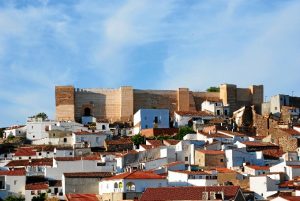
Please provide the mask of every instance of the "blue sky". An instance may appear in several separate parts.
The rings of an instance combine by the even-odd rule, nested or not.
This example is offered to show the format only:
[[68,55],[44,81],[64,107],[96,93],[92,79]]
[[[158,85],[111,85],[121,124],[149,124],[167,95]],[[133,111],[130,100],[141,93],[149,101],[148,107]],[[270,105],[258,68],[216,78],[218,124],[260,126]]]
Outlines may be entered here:
[[251,84],[265,84],[265,96],[270,96],[278,93],[300,95],[299,79],[300,55],[300,1],[284,0],[178,0],[130,0],[126,1],[102,0],[12,0],[0,1],[0,126],[24,123],[27,117],[42,111],[53,117],[55,112],[54,89],[55,85],[74,85],[79,88],[88,87],[107,87],[114,88],[123,85],[130,85],[136,88],[146,89],[175,89],[179,87],[188,87],[193,90],[201,90],[224,83],[233,83],[245,88]]

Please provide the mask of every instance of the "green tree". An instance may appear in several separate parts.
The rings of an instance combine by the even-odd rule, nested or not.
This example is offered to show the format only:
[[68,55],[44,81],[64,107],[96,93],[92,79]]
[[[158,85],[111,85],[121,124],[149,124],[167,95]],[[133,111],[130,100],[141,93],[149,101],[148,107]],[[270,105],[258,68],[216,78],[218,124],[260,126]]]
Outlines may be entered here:
[[32,201],[45,201],[47,197],[45,193],[41,193],[41,194],[32,198]]
[[8,197],[3,200],[5,201],[25,201],[25,198],[20,195],[21,196],[11,196],[13,195],[9,196]]
[[138,145],[146,143],[145,142],[145,138],[139,134],[135,135],[131,138],[131,139],[135,145]]
[[32,117],[38,118],[42,118],[43,120],[48,119],[48,117],[46,113],[42,112],[39,113]]
[[179,128],[179,133],[173,138],[175,139],[180,140],[184,139],[183,138],[186,134],[195,133],[195,132],[192,127],[186,126],[182,127]]
[[221,90],[219,89],[221,88],[212,86],[210,87],[205,91],[210,92],[218,92]]

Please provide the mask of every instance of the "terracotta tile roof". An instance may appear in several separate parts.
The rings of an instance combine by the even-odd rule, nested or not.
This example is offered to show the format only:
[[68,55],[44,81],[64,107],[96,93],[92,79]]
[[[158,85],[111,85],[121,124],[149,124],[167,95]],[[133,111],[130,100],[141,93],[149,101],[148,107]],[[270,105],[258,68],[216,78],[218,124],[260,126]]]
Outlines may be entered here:
[[170,145],[176,145],[181,141],[179,140],[170,139],[168,140],[163,140],[164,143],[165,141],[164,145],[166,143]]
[[172,172],[174,172],[190,175],[210,175],[213,174],[209,171],[194,171],[180,170],[175,170],[173,171],[172,169]]
[[181,116],[192,116],[190,117],[194,116],[201,117],[206,116],[210,116],[210,117],[214,116],[213,114],[206,111],[176,111],[175,113]]
[[196,150],[196,151],[209,155],[219,155],[223,154],[224,156],[225,152],[224,151],[214,150]]
[[225,200],[234,199],[241,187],[237,186],[194,186],[192,187],[171,187],[151,188],[147,188],[145,192],[141,195],[140,201],[152,201],[179,200],[203,200],[202,197],[202,193],[204,192],[208,192],[208,196],[210,196],[210,192],[219,192],[223,191],[224,193]]
[[208,138],[233,138],[224,134],[218,133],[213,134],[205,133],[198,131],[198,133],[197,134],[205,136]]
[[299,169],[300,167],[300,165],[287,165],[287,166],[292,168]]
[[69,146],[63,146],[61,147],[55,147],[57,151],[58,150],[73,150],[73,147]]
[[269,166],[265,166],[251,165],[247,165],[246,167],[256,170],[270,170],[270,167]]
[[165,177],[151,172],[141,171],[135,171],[131,172],[128,172],[119,174],[105,179],[106,180],[129,179],[165,179]]
[[140,145],[140,146],[147,150],[148,150],[160,147],[160,146],[149,145],[141,144]]
[[44,151],[48,152],[46,151],[53,152],[55,147],[56,146],[50,145],[35,145],[37,146],[33,146],[33,150],[34,149],[38,152]]
[[219,173],[236,173],[236,171],[226,168],[220,168],[222,167],[218,168],[215,168],[215,170]]
[[219,131],[222,135],[222,132],[230,135],[243,137],[248,135],[245,135],[247,134],[236,132],[234,132],[226,130],[218,130],[218,133]]
[[22,160],[13,160],[9,162],[6,166],[8,167],[25,166],[52,166],[53,164],[53,160],[49,158],[43,158],[41,159]]
[[240,143],[247,145],[245,146],[254,147],[278,147],[277,145],[270,143],[265,142],[251,141],[244,141],[246,142],[242,142]]
[[222,99],[221,99],[217,97],[206,97],[205,99],[206,101],[215,102],[222,102]]
[[285,152],[284,153],[282,149],[267,149],[269,150],[264,150],[262,151],[265,159],[279,159]]
[[133,144],[132,140],[129,138],[120,138],[122,139],[114,140],[105,140],[105,143],[108,145],[112,145],[127,144]]
[[76,156],[78,157],[59,157],[53,158],[57,161],[70,161],[85,160],[100,160],[100,157],[95,155],[90,155],[92,156],[86,156],[82,157]]
[[163,146],[164,145],[162,141],[163,140],[146,140],[150,145],[157,146]]
[[67,201],[99,201],[99,200],[96,194],[66,194]]
[[182,161],[177,161],[169,163],[165,165],[163,166],[165,167],[170,167],[175,166],[181,164],[186,164]]
[[100,178],[111,177],[112,175],[112,173],[110,172],[76,172],[74,173],[64,173],[64,176],[68,178]]
[[21,147],[20,149],[19,147],[15,153],[15,156],[36,156],[36,151],[34,151],[32,147]]
[[78,132],[73,132],[74,134],[79,135],[99,135],[104,133],[102,132],[96,132],[82,131],[76,131]]
[[48,182],[39,182],[41,183],[36,183],[26,184],[25,189],[26,190],[44,190],[49,188]]
[[26,174],[26,173],[25,169],[17,169],[15,170],[8,170],[0,171],[0,175],[15,176],[25,176]]

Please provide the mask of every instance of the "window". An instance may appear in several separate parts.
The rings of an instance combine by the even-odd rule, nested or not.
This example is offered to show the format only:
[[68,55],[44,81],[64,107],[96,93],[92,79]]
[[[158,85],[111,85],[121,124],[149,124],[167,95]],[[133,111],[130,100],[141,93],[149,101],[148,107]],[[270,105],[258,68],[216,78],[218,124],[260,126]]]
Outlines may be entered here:
[[216,110],[218,116],[219,114],[220,116],[220,110]]
[[31,195],[35,195],[35,191],[31,191]]
[[17,180],[14,180],[14,185],[18,184],[17,183]]
[[31,157],[28,158],[31,159]]
[[39,156],[43,155],[41,154],[43,153],[39,152]]
[[146,130],[148,127],[148,125],[145,125]]
[[47,154],[50,154],[50,152],[47,152]]
[[277,110],[277,107],[276,107],[273,109]]
[[224,115],[226,115],[227,117],[228,114],[227,110],[224,110]]
[[20,161],[22,158],[23,157],[19,157]]
[[69,155],[73,155],[73,153],[71,152],[69,152]]
[[104,125],[102,125],[102,130],[106,130],[106,126]]
[[129,191],[135,191],[135,184],[132,182],[128,182],[126,185],[126,190]]
[[97,162],[97,166],[105,166],[105,163],[101,162]]
[[115,189],[118,188],[118,183],[116,182],[115,181],[114,186]]
[[55,137],[55,133],[53,133],[53,137]]
[[33,135],[33,138],[35,138],[35,135]]
[[122,182],[119,182],[119,188],[122,188],[123,186]]
[[185,161],[188,161],[188,157],[185,157]]
[[220,159],[220,162],[224,162],[224,160],[222,159]]
[[68,142],[67,141],[67,138],[64,138],[64,143]]
[[156,115],[154,118],[154,123],[156,123],[157,125],[158,121],[158,117]]

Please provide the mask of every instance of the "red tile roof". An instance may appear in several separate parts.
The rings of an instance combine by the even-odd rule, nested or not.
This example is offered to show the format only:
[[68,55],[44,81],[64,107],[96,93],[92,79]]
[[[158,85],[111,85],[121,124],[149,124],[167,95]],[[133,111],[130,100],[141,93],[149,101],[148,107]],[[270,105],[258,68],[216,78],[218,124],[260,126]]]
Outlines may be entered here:
[[160,146],[149,145],[141,144],[140,145],[140,146],[147,150],[148,150],[160,147]]
[[198,116],[196,117],[201,116],[199,117],[208,116],[214,116],[213,114],[205,111],[176,111],[175,113],[181,116]]
[[164,145],[162,141],[163,140],[147,140],[147,141],[150,145],[157,146],[163,146]]
[[57,161],[70,161],[85,160],[100,160],[100,157],[95,155],[90,155],[92,156],[86,156],[82,157],[76,156],[78,157],[59,157],[53,158]]
[[99,135],[104,133],[101,132],[95,132],[83,131],[79,131],[77,132],[73,132],[74,134],[79,135]]
[[26,166],[52,166],[53,164],[53,160],[49,158],[43,158],[41,159],[22,160],[13,160],[11,161],[7,164],[6,165],[7,167],[11,167]]
[[19,147],[15,153],[15,156],[36,156],[36,151],[34,151],[32,147],[21,147],[20,149]]
[[165,177],[163,176],[161,176],[152,172],[135,171],[131,172],[128,172],[119,174],[109,178],[104,179],[106,180],[129,179],[165,179]]
[[99,201],[99,200],[96,194],[66,194],[67,201]]
[[234,199],[241,187],[237,186],[196,186],[193,187],[171,187],[151,188],[147,188],[145,192],[141,195],[140,201],[152,201],[179,200],[203,200],[202,197],[202,193],[204,192],[208,192],[208,196],[210,196],[210,192],[219,192],[223,191],[224,193],[225,200]]
[[225,152],[224,151],[214,150],[196,150],[196,151],[209,155],[219,155],[223,154],[224,156]]
[[270,143],[266,142],[250,141],[241,142],[247,146],[254,147],[278,147],[277,145]]
[[176,145],[181,141],[179,140],[170,139],[168,140],[163,140],[164,144],[175,145]]
[[229,136],[228,136],[224,134],[218,133],[211,134],[207,133],[204,133],[200,131],[199,130],[197,134],[205,136],[209,138],[233,138]]
[[177,161],[169,163],[165,165],[163,166],[165,167],[170,167],[175,166],[181,164],[186,164],[182,161]]
[[300,196],[282,196],[284,195],[280,196],[282,195],[278,196],[284,199],[284,200],[291,201],[300,201]]
[[112,173],[110,172],[75,172],[73,173],[64,173],[64,176],[68,178],[98,178],[111,177],[112,175]]
[[226,168],[225,168],[218,167],[214,169],[219,173],[236,173],[236,171]]
[[8,170],[0,171],[0,175],[15,176],[25,176],[26,174],[26,173],[25,169],[17,169],[15,170]]
[[213,174],[209,171],[194,171],[180,170],[176,170],[172,172],[175,172],[189,175],[209,175]]
[[26,190],[44,190],[49,188],[49,186],[47,182],[39,182],[41,183],[36,183],[26,184],[25,189]]
[[271,168],[269,166],[265,166],[251,165],[247,165],[246,167],[256,170],[268,170]]
[[105,143],[108,145],[112,145],[127,144],[133,144],[132,140],[129,138],[120,138],[122,139],[112,140],[105,140]]

